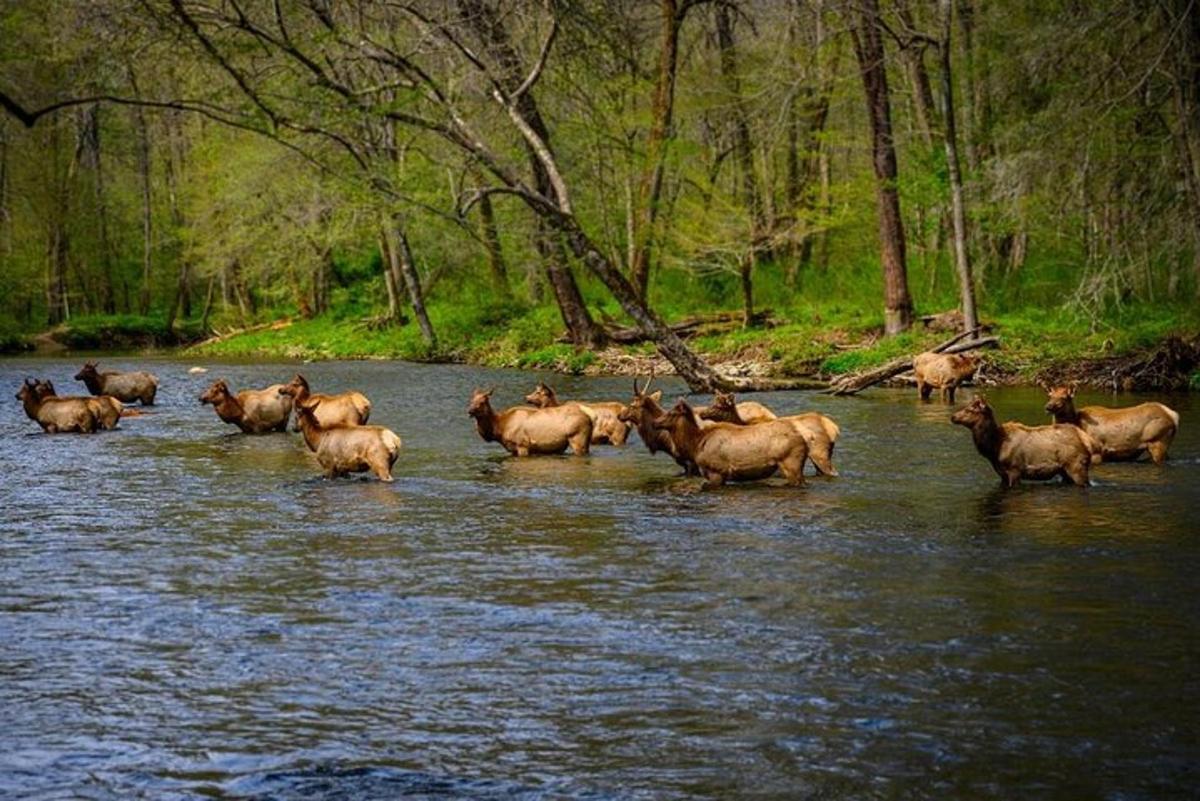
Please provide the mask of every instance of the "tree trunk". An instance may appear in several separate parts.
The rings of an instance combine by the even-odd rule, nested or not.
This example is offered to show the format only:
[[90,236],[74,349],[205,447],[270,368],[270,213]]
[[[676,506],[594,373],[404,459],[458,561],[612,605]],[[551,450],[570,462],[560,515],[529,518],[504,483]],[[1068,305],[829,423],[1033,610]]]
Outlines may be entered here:
[[104,313],[113,314],[116,310],[115,293],[112,270],[112,246],[109,235],[106,182],[102,154],[101,104],[90,105],[86,112],[86,123],[88,130],[85,140],[84,162],[93,172],[93,200],[95,209],[99,254],[99,307]]
[[682,13],[676,0],[659,0],[660,35],[657,74],[651,109],[651,127],[646,140],[645,161],[640,181],[635,226],[634,244],[630,268],[630,278],[639,298],[644,301],[647,297],[654,230],[657,221],[666,159],[670,141],[677,70],[679,32],[682,24]]
[[402,314],[400,306],[398,287],[400,276],[399,257],[391,242],[391,238],[386,225],[380,230],[379,241],[383,271],[388,302],[387,318],[397,324],[403,324],[405,320]]
[[[924,60],[925,47],[923,43],[911,42],[901,51],[913,96],[913,111],[918,130],[926,147],[932,151],[936,145],[934,132],[937,125],[937,114],[930,80]],[[916,32],[916,23],[906,0],[897,0],[896,5],[897,15],[908,32]]]
[[152,198],[150,136],[145,115],[141,106],[135,106],[133,111],[135,129],[137,137],[137,160],[141,183],[143,252],[142,257],[142,281],[139,298],[139,309],[141,315],[149,314],[151,299],[152,246]]
[[209,278],[200,326],[201,335],[209,333],[208,323],[213,303],[216,278],[215,272]]
[[[64,115],[54,119],[49,131],[51,156],[52,184],[54,191],[54,204],[47,245],[47,280],[46,287],[47,319],[48,325],[56,325],[70,318],[70,310],[67,282],[70,242],[67,220],[69,212],[69,176],[73,170],[71,166],[62,166],[63,148],[63,121],[70,118]],[[72,149],[72,162],[76,151]]]
[[734,153],[740,175],[740,190],[742,202],[749,216],[751,229],[748,233],[749,251],[741,257],[739,268],[743,296],[744,326],[750,327],[753,317],[752,267],[755,263],[756,250],[760,247],[766,226],[757,178],[753,163],[753,148],[746,111],[740,90],[733,33],[732,11],[728,5],[722,4],[716,8],[716,28],[722,79],[732,105],[734,140]]
[[179,199],[178,174],[183,165],[182,134],[179,130],[177,113],[173,112],[166,117],[168,147],[164,165],[173,229],[172,238],[177,244],[173,251],[178,261],[178,274],[175,290],[169,306],[166,327],[168,332],[173,332],[177,313],[181,312],[185,319],[191,316],[190,265],[187,254],[182,246],[181,237],[186,224]]
[[1179,168],[1190,201],[1187,205],[1193,248],[1192,258],[1196,297],[1200,299],[1200,9],[1191,0],[1175,0],[1165,21],[1168,32],[1179,30],[1180,43],[1173,52],[1172,73],[1173,103],[1177,119],[1172,131]]
[[974,282],[967,244],[967,235],[962,182],[958,152],[951,66],[951,31],[953,11],[953,0],[940,0],[942,16],[942,36],[939,49],[941,64],[941,75],[943,98],[943,122],[944,140],[951,194],[951,205],[953,224],[955,261],[959,279],[964,330],[970,331],[978,326]]
[[406,233],[395,220],[393,226],[396,239],[394,246],[399,258],[401,274],[409,296],[411,305],[421,331],[423,339],[431,352],[436,352],[438,345],[437,338],[427,313],[424,301],[422,287],[419,276],[416,270]]
[[892,131],[889,94],[879,22],[878,0],[862,0],[858,7],[852,37],[864,87],[871,136],[879,222],[879,231],[885,292],[885,333],[890,336],[908,330],[913,318],[913,307],[907,283],[905,240],[897,187],[897,163]]
[[506,299],[511,296],[503,250],[495,218],[493,206],[489,195],[484,195],[480,200],[481,232],[485,247],[489,271],[493,288],[502,299]]

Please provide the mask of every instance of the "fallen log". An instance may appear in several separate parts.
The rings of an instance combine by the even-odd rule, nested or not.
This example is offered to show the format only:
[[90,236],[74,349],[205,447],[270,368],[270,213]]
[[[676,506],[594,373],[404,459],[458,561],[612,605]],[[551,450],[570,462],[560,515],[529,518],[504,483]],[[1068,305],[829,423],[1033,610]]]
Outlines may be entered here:
[[277,330],[291,326],[293,322],[289,317],[285,319],[263,323],[237,329],[233,329],[223,333],[219,332],[215,335],[196,343],[195,347],[203,346],[223,341],[229,338],[243,334],[268,329]]
[[[876,368],[842,376],[831,382],[825,390],[826,394],[841,395],[851,395],[913,368],[913,356],[909,355],[894,359]],[[999,345],[999,338],[991,336],[962,341],[967,337],[978,335],[980,328],[961,333],[932,349],[936,353],[960,353],[984,347],[995,347]]]
[[[744,328],[743,313],[739,312],[722,312],[688,317],[670,324],[669,328],[678,336],[684,339],[701,334],[717,334]],[[627,345],[639,344],[650,340],[642,330],[635,326],[614,328],[605,327],[606,340],[616,344]],[[776,322],[768,308],[755,313],[752,319],[752,325],[772,326]],[[570,343],[569,337],[565,333],[556,340],[561,343]]]

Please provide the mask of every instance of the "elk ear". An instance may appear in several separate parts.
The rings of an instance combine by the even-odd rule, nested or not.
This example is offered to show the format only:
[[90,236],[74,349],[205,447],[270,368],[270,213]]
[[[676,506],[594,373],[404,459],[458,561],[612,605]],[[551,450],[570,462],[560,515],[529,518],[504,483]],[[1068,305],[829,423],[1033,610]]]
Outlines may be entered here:
[[656,403],[660,403],[662,397],[663,391],[660,389],[650,394],[648,397]]
[[36,380],[31,377],[25,377],[25,384],[32,387],[36,386]]
[[1075,393],[1078,386],[1078,381],[1073,381],[1067,388],[1068,397],[1074,398]]

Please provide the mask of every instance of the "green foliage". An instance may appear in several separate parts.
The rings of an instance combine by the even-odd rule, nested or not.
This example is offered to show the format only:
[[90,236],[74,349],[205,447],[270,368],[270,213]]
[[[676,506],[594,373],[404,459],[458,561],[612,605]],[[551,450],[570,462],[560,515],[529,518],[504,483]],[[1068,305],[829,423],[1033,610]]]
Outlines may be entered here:
[[177,330],[173,332],[167,328],[165,316],[160,315],[94,315],[73,318],[54,332],[54,338],[70,350],[125,349],[139,347],[171,345],[181,340],[196,339],[200,334],[198,322],[177,321]]

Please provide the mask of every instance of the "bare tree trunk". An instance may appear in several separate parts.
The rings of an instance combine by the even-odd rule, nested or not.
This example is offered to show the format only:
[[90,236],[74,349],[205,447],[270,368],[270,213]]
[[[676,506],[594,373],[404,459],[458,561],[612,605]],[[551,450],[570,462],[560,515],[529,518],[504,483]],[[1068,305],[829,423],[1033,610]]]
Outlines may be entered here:
[[178,112],[172,112],[165,117],[168,148],[164,165],[173,229],[173,238],[178,244],[173,250],[179,263],[179,269],[175,291],[169,306],[166,326],[169,333],[173,332],[177,313],[181,311],[185,319],[191,316],[190,266],[188,255],[182,247],[181,236],[186,224],[179,200],[178,173],[184,164],[182,134],[179,128]]
[[68,177],[72,170],[70,166],[64,168],[62,164],[63,150],[63,121],[70,118],[64,114],[52,121],[49,131],[51,156],[52,184],[54,191],[53,218],[50,222],[47,252],[47,282],[46,287],[47,319],[48,325],[55,325],[69,319],[70,315],[67,281],[68,259],[70,244],[67,217],[69,212]]
[[490,196],[484,195],[480,201],[481,232],[485,247],[490,276],[493,288],[501,298],[506,299],[511,296],[505,260]]
[[1167,31],[1179,30],[1180,44],[1173,50],[1172,75],[1173,103],[1178,121],[1172,130],[1180,173],[1184,181],[1189,199],[1189,220],[1193,245],[1194,293],[1200,299],[1200,9],[1191,0],[1174,0],[1170,7],[1171,11],[1166,20]]
[[85,115],[86,133],[84,139],[83,163],[93,171],[93,199],[95,210],[99,252],[99,308],[105,313],[112,314],[116,312],[115,295],[112,271],[112,247],[109,235],[107,197],[102,151],[101,105],[97,103],[88,107]]
[[941,62],[941,77],[944,106],[943,111],[943,126],[945,147],[951,192],[951,204],[953,224],[955,261],[959,277],[961,303],[965,331],[974,330],[978,325],[975,297],[975,289],[967,245],[967,235],[962,182],[957,145],[957,138],[951,67],[951,34],[953,10],[953,0],[940,0],[942,16],[942,36],[939,50]]
[[892,131],[889,94],[879,22],[878,0],[862,0],[857,9],[852,35],[864,87],[871,135],[879,221],[879,230],[885,290],[885,333],[889,336],[908,330],[913,320],[913,307],[907,284],[905,240],[897,187],[897,163]]
[[421,282],[415,266],[406,233],[397,221],[392,221],[396,240],[394,246],[399,258],[401,274],[409,296],[411,305],[418,322],[422,337],[431,352],[436,352],[438,345],[437,338],[425,307]]
[[630,267],[630,278],[641,300],[647,297],[654,230],[658,217],[666,158],[672,133],[672,123],[677,69],[679,32],[689,3],[685,2],[682,7],[676,0],[659,0],[660,38],[656,82],[651,109],[651,127],[647,137],[645,162],[639,185],[633,252]]
[[400,275],[399,258],[397,252],[393,247],[386,222],[380,231],[379,242],[383,272],[388,301],[388,308],[387,315],[388,319],[402,325],[405,321],[400,308],[398,285]]
[[732,104],[735,158],[739,167],[742,201],[750,217],[751,229],[748,236],[750,251],[741,258],[740,268],[744,313],[744,326],[749,327],[753,319],[752,269],[756,260],[755,253],[760,244],[766,226],[757,178],[753,163],[753,148],[746,111],[740,90],[733,33],[732,11],[728,5],[722,4],[716,8],[716,28],[722,79]]
[[207,334],[209,330],[208,323],[213,303],[216,278],[216,273],[210,275],[201,319],[200,330],[200,334]]
[[150,137],[145,115],[141,106],[135,106],[133,112],[135,129],[137,137],[137,160],[141,183],[143,240],[142,281],[139,298],[139,309],[141,315],[149,314],[151,299],[152,248],[152,191]]

